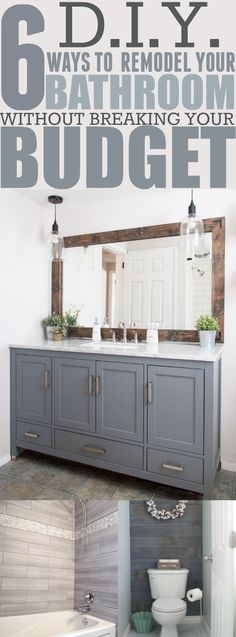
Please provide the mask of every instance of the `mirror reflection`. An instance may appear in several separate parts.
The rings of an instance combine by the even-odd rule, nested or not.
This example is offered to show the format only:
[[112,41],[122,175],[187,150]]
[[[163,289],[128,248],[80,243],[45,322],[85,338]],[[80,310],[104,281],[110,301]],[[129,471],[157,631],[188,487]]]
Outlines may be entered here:
[[160,329],[192,330],[199,315],[212,313],[212,233],[205,234],[205,246],[203,255],[191,256],[181,249],[180,237],[172,237],[150,239],[66,249],[65,253],[64,274],[64,309],[73,304],[80,308],[79,324],[88,327],[93,325],[96,316],[102,326],[117,327],[123,322],[127,326],[146,329],[149,323],[156,323]]

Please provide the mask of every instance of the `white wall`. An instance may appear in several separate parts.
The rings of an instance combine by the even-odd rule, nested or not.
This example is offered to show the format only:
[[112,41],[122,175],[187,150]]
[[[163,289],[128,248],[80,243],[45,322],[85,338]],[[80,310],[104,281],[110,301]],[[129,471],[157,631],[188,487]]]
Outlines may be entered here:
[[[40,334],[40,318],[49,310],[49,267],[47,261],[47,247],[45,243],[45,235],[50,229],[52,214],[47,203],[48,191],[28,191],[22,192],[0,191],[0,210],[2,238],[0,251],[1,271],[0,282],[2,306],[0,316],[0,331],[1,381],[0,385],[1,399],[0,458],[9,453],[9,385],[8,344],[18,341],[27,336],[33,337]],[[121,188],[113,191],[82,191],[70,190],[63,193],[65,199],[64,205],[59,208],[59,224],[63,234],[67,235],[165,223],[179,221],[185,216],[189,204],[190,194],[187,190],[138,191],[134,189],[127,191]],[[226,304],[225,341],[223,365],[222,428],[222,458],[227,468],[236,468],[235,404],[236,386],[235,361],[236,343],[235,319],[236,315],[236,190],[203,190],[195,192],[195,199],[199,212],[204,217],[226,216]]]
[[33,201],[28,200],[22,195],[13,191],[4,191],[0,190],[0,218],[1,236],[0,259],[0,297],[1,301],[0,320],[0,465],[10,460],[10,394],[9,371],[9,344],[36,337],[42,336],[41,319],[50,310],[49,301],[49,279],[50,265],[48,259],[48,253],[46,236],[49,231],[52,220],[51,211]]
[[[186,215],[190,198],[190,192],[183,190],[170,190],[152,191],[126,190],[122,188],[114,191],[72,191],[65,193],[65,205],[67,209],[63,225],[64,234],[91,233],[108,230],[180,221]],[[222,383],[223,387],[222,406],[222,458],[227,468],[236,470],[235,404],[236,386],[235,360],[236,344],[236,332],[234,328],[236,313],[236,190],[196,190],[194,196],[198,211],[204,218],[226,216],[226,286],[225,295],[226,303],[225,340]]]

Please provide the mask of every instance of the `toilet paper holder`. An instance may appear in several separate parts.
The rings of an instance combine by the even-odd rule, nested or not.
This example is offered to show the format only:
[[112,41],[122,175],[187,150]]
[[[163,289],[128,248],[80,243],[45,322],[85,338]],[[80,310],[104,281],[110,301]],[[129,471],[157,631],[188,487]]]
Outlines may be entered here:
[[197,589],[190,589],[187,593],[187,598],[190,603],[194,603],[199,602],[200,608],[200,615],[202,618],[203,612],[203,594],[201,589],[195,588]]

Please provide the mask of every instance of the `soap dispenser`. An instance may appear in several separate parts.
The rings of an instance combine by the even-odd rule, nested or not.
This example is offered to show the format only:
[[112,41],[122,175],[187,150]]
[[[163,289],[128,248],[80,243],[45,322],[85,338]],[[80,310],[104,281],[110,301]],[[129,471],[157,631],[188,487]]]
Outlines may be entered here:
[[157,345],[159,340],[158,335],[158,324],[156,323],[150,323],[148,324],[147,335],[147,344],[152,345]]
[[94,321],[93,329],[92,334],[92,338],[93,342],[100,342],[101,340],[101,330],[97,316]]

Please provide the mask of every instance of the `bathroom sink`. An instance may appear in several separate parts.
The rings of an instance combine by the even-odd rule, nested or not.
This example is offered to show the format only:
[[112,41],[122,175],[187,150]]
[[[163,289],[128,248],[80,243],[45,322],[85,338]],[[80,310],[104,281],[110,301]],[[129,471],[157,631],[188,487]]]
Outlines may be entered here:
[[102,341],[98,343],[97,343],[90,341],[83,341],[85,342],[80,342],[80,347],[84,347],[94,349],[108,349],[124,350],[133,349],[137,348],[138,345],[135,343],[126,343],[120,342],[106,341]]

